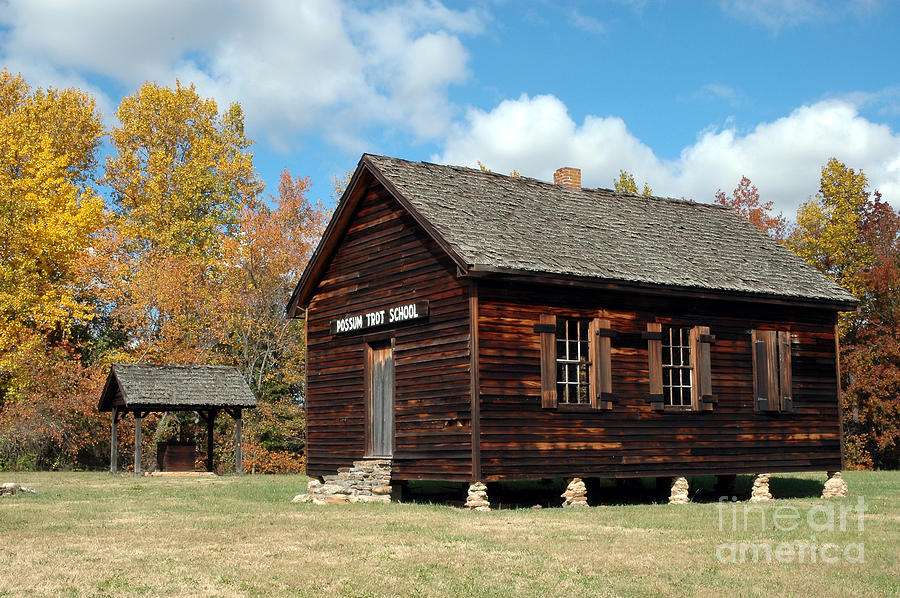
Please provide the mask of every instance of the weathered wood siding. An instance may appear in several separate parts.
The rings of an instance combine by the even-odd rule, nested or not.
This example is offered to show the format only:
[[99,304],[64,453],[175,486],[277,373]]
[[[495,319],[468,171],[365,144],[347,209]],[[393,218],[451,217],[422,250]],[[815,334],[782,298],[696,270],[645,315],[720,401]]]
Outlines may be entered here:
[[346,314],[364,312],[402,303],[429,300],[431,317],[425,323],[408,323],[394,328],[395,392],[395,436],[393,477],[397,479],[468,479],[471,475],[471,447],[468,285],[456,278],[455,265],[402,208],[381,186],[374,182],[362,200],[308,307],[307,473],[314,476],[330,474],[365,455],[365,392],[364,369],[366,335],[331,336],[329,322]]
[[[481,283],[479,289],[480,448],[484,480],[574,476],[621,477],[839,469],[841,465],[833,312],[734,302],[658,298],[537,286]],[[611,411],[542,409],[540,335],[533,330],[543,313],[574,317],[599,317],[608,318],[617,336],[612,338],[612,391],[619,397]],[[712,388],[719,401],[713,412],[653,412],[647,399],[649,382],[647,342],[640,337],[648,321],[709,326],[717,341],[711,346]],[[767,414],[754,412],[750,328],[790,330],[793,335],[793,414]]]

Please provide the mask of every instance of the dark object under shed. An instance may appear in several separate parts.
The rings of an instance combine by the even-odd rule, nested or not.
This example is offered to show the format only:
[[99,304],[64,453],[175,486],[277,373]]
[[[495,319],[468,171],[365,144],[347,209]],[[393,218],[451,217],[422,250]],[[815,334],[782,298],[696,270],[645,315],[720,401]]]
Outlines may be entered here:
[[159,471],[172,472],[185,472],[194,471],[197,455],[196,444],[191,442],[167,441],[157,443],[157,468]]

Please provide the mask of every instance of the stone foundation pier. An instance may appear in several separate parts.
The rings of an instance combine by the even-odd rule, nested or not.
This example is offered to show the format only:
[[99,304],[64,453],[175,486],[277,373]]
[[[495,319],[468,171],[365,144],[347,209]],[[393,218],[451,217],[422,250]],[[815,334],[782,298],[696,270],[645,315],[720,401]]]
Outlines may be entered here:
[[570,478],[568,482],[566,490],[561,496],[564,500],[562,507],[566,508],[579,507],[587,507],[587,490],[584,481],[580,478]]
[[751,490],[750,503],[756,503],[770,501],[774,499],[769,489],[770,479],[770,474],[757,474],[754,478]]
[[669,504],[685,504],[690,502],[689,495],[689,485],[687,479],[684,477],[673,477],[671,480]]
[[827,474],[827,479],[824,486],[821,498],[843,498],[847,496],[848,492],[848,487],[846,482],[842,477],[841,471],[829,471]]
[[479,481],[471,483],[468,489],[467,498],[465,505],[469,509],[477,511],[490,511],[490,504],[487,493],[487,488],[485,484]]

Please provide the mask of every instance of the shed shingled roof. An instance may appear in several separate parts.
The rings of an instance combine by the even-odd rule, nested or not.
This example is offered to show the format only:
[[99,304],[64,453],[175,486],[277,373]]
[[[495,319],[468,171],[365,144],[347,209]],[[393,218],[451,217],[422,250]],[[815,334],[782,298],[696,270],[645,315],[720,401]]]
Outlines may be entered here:
[[852,306],[856,299],[785,247],[769,238],[735,211],[725,207],[672,198],[636,196],[605,189],[574,190],[527,177],[511,177],[464,167],[440,165],[365,154],[360,166],[367,163],[428,222],[472,270],[550,274],[608,281],[788,298]]
[[121,389],[125,409],[144,408],[170,410],[189,409],[196,407],[213,408],[252,408],[257,406],[257,400],[238,370],[230,366],[122,364],[113,364],[99,403],[99,411],[109,411],[116,396]]

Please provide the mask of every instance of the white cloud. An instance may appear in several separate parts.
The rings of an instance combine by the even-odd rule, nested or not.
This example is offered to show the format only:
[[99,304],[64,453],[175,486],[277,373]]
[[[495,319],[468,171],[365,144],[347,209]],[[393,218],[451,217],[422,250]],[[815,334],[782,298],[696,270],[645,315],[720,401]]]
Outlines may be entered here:
[[774,33],[778,33],[781,29],[793,27],[809,23],[838,20],[849,16],[864,17],[874,12],[878,8],[879,0],[851,0],[847,2],[836,2],[825,0],[721,0],[720,5],[723,10],[740,19],[747,19],[760,23]]
[[577,28],[585,32],[593,34],[606,34],[606,27],[603,22],[593,17],[583,14],[576,10],[571,10],[571,20],[573,25]]
[[739,94],[734,88],[720,83],[709,83],[702,86],[694,96],[706,99],[723,100],[733,105],[739,104]]
[[798,108],[787,116],[742,133],[733,127],[702,131],[694,144],[684,148],[677,160],[664,161],[628,130],[623,120],[617,117],[588,116],[580,125],[573,121],[562,101],[551,95],[526,96],[502,102],[489,112],[470,108],[465,121],[454,128],[441,154],[433,157],[434,161],[475,166],[477,159],[496,172],[518,171],[524,175],[551,181],[553,170],[564,165],[582,168],[585,187],[610,187],[621,168],[632,172],[639,183],[647,181],[657,194],[687,197],[709,203],[717,189],[731,191],[745,174],[757,185],[764,199],[776,201],[776,207],[792,217],[798,204],[817,192],[821,166],[833,155],[853,168],[862,168],[869,176],[871,188],[881,190],[887,200],[900,207],[900,137],[887,126],[871,122],[860,115],[855,105],[845,100],[828,100]]
[[0,38],[0,58],[12,69],[21,70],[32,84],[91,88],[105,107],[114,106],[115,98],[103,95],[91,81],[99,77],[130,93],[147,79],[171,85],[176,77],[195,83],[202,94],[213,96],[222,103],[238,100],[244,107],[250,134],[283,146],[310,130],[326,135],[378,125],[393,125],[426,140],[443,135],[454,112],[447,98],[448,86],[466,81],[468,56],[458,36],[482,32],[484,18],[477,10],[453,10],[434,0],[408,0],[366,11],[331,0],[265,0],[249,3],[236,0],[184,2],[180,0],[135,1],[85,0],[75,3],[40,0],[0,0],[0,27],[7,29]]
[[900,85],[893,85],[874,92],[864,92],[860,91],[851,93],[846,95],[841,98],[861,107],[874,108],[878,114],[892,116],[900,115]]

